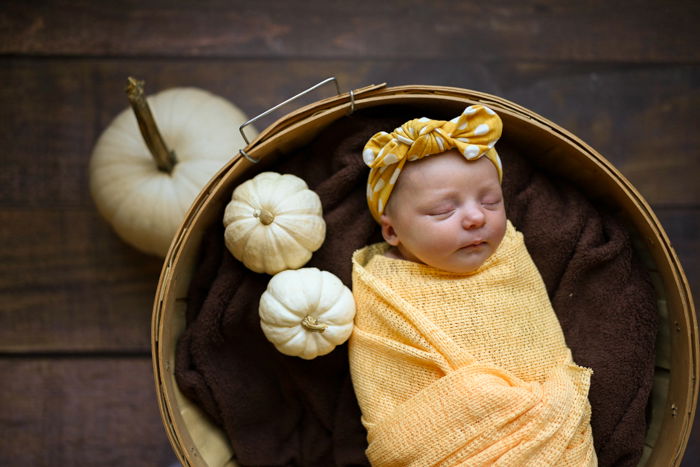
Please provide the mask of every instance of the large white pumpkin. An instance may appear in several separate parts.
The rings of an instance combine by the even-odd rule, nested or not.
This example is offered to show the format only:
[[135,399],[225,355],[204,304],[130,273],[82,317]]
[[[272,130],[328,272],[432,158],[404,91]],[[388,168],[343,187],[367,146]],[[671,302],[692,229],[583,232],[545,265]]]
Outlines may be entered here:
[[260,299],[259,310],[261,326],[266,337],[283,354],[309,359],[327,354],[348,339],[352,332],[355,313],[355,304],[352,293],[338,277],[327,271],[322,271],[316,268],[303,268],[296,270],[286,270],[274,275]]
[[237,129],[248,119],[239,109],[223,98],[197,88],[172,88],[151,96],[147,100],[166,146],[175,154],[175,164],[169,173],[158,168],[141,134],[133,110],[127,109],[119,114],[102,134],[94,147],[89,168],[91,193],[99,211],[123,240],[144,252],[164,257],[175,233],[189,207],[200,190],[218,170],[246,144]]
[[230,252],[247,267],[256,272],[275,274],[286,269],[296,269],[306,264],[313,254],[322,244],[325,238],[326,225],[322,215],[322,206],[318,195],[308,188],[303,179],[291,174],[281,174],[274,172],[263,172],[241,184],[233,191],[231,200],[226,207],[223,222],[225,229],[225,243]]

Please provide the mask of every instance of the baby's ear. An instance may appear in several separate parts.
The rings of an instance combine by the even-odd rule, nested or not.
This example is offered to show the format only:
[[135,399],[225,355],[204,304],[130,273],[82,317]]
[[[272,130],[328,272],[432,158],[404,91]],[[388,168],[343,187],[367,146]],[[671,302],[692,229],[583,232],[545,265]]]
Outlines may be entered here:
[[399,240],[398,236],[394,228],[390,217],[383,213],[380,218],[381,233],[384,239],[389,245],[394,246],[398,246]]

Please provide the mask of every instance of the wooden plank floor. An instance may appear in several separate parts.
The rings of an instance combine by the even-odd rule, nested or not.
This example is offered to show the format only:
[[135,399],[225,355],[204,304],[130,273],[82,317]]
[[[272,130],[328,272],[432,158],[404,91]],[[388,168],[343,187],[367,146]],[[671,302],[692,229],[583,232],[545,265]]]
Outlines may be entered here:
[[[4,1],[0,7],[0,349],[0,465],[169,465],[177,460],[168,443],[158,414],[150,361],[150,311],[162,261],[139,253],[122,243],[99,216],[89,195],[87,168],[90,153],[99,134],[127,104],[123,91],[127,75],[144,78],[151,93],[174,86],[197,86],[226,97],[252,116],[328,76],[337,76],[344,91],[372,83],[449,85],[489,92],[517,102],[568,129],[603,154],[627,176],[656,211],[680,257],[695,297],[700,296],[700,182],[700,27],[700,3],[690,0],[663,2],[635,0],[611,6],[611,2],[504,1],[500,2],[399,0],[339,2],[316,1],[129,1],[95,2],[77,1],[55,2]],[[700,424],[695,426],[683,465],[700,465]]]

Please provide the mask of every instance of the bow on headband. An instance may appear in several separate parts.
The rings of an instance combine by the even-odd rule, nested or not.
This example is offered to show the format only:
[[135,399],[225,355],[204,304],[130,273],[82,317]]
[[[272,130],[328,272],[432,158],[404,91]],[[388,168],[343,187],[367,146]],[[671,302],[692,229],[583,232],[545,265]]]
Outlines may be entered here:
[[379,221],[404,165],[408,161],[414,161],[430,155],[439,154],[451,149],[456,149],[468,160],[473,161],[485,156],[494,164],[498,172],[499,180],[502,180],[502,168],[500,159],[494,147],[502,132],[502,123],[500,117],[491,109],[483,105],[473,105],[466,108],[460,116],[449,121],[433,120],[425,118],[415,119],[407,122],[390,133],[382,131],[375,134],[367,143],[363,151],[364,162],[371,168],[368,180],[367,198],[371,213],[375,220]]

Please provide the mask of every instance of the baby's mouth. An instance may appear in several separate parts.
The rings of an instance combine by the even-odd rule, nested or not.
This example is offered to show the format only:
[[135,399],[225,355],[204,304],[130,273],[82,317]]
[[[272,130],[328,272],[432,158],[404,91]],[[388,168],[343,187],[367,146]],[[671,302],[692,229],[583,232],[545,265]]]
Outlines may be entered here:
[[480,241],[475,241],[465,245],[460,248],[462,250],[473,249],[482,246],[486,245],[485,241],[478,240]]

